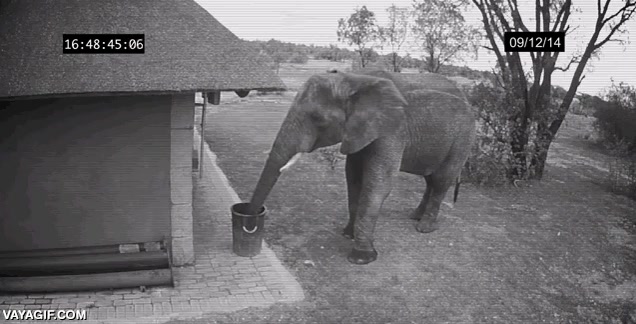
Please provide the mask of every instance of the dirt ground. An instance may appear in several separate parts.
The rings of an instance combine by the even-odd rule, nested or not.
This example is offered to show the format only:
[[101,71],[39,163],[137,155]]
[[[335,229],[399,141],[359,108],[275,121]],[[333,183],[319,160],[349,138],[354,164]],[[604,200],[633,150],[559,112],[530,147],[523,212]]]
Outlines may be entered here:
[[[335,323],[636,323],[636,202],[608,192],[604,182],[608,157],[583,137],[591,132],[591,118],[568,116],[551,151],[544,179],[540,182],[521,183],[519,187],[485,188],[463,185],[455,208],[443,206],[441,229],[431,234],[418,234],[407,214],[417,205],[426,187],[423,179],[403,173],[385,204],[376,228],[375,245],[379,253],[378,261],[365,266],[352,265],[345,260],[353,243],[339,234],[347,221],[344,163],[339,163],[334,171],[316,154],[306,155],[281,177],[266,203],[270,211],[266,221],[266,240],[301,283],[307,297],[305,302],[262,309],[248,309],[230,314],[213,314],[198,320],[180,321],[191,323]],[[220,105],[208,118],[206,137],[234,188],[243,200],[249,199],[277,130],[291,102],[292,96],[254,96]]]

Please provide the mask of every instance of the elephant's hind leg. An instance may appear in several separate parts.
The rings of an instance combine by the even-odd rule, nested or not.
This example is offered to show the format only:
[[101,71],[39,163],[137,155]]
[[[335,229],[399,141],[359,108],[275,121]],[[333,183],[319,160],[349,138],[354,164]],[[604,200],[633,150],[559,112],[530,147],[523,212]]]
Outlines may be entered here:
[[430,175],[428,176],[424,176],[424,177],[426,181],[426,189],[421,201],[415,210],[411,213],[409,217],[412,219],[416,220],[420,220],[422,217],[425,211],[425,209],[428,203],[432,191],[431,188],[431,177]]
[[425,233],[433,232],[439,228],[438,217],[439,211],[443,200],[447,192],[454,182],[455,177],[449,174],[435,174],[431,176],[431,181],[427,181],[427,192],[429,187],[431,188],[430,195],[428,200],[424,208],[424,211],[422,216],[416,225],[416,229],[420,232]]
[[345,168],[346,174],[348,197],[349,220],[347,225],[343,231],[343,236],[350,239],[354,239],[354,228],[358,207],[362,182],[362,162],[360,154],[350,154],[352,155],[347,155]]

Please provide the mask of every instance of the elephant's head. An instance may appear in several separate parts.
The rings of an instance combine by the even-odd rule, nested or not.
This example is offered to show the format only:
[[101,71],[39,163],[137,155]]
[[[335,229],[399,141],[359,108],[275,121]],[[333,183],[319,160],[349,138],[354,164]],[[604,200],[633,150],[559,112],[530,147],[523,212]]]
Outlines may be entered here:
[[381,136],[393,134],[401,129],[405,118],[403,107],[408,104],[392,81],[382,78],[338,72],[315,75],[309,78],[297,95],[278,133],[251,199],[249,211],[254,212],[260,208],[283,170],[297,159],[299,153],[312,152],[318,148],[341,143],[340,153],[349,154],[357,152]]

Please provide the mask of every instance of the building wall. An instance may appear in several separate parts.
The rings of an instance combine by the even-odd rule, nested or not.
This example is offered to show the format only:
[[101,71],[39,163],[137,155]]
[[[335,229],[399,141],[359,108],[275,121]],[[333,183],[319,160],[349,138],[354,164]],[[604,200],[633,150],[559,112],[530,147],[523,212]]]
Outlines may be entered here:
[[194,93],[176,95],[172,96],[171,122],[170,131],[171,137],[170,186],[171,192],[170,201],[171,205],[172,247],[172,264],[180,266],[194,263],[193,212],[192,153],[193,141],[194,106]]
[[[35,100],[23,100],[0,104],[0,251],[43,249],[155,241],[171,237],[171,212],[174,208],[175,193],[170,191],[170,183],[180,182],[184,175],[173,176],[179,169],[171,168],[171,147],[178,143],[171,142],[171,136],[181,136],[178,129],[173,129],[173,96],[114,96]],[[188,200],[186,193],[179,201]],[[192,144],[186,146],[191,152]]]

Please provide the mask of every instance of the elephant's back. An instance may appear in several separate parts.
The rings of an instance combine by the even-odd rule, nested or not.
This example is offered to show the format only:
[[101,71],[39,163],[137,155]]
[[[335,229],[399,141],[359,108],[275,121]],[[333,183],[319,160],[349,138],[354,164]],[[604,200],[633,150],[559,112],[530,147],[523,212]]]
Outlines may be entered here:
[[372,69],[368,68],[357,71],[356,73],[388,79],[392,81],[400,91],[403,94],[414,90],[423,89],[438,91],[451,94],[464,99],[464,94],[459,88],[456,83],[442,75],[434,73],[426,73],[408,74],[393,72],[389,72],[384,70]]
[[437,91],[451,94],[464,99],[464,94],[453,81],[441,75],[433,73],[421,73],[419,74],[402,74],[396,77],[394,83],[399,87],[396,83],[401,83],[404,89],[403,93],[415,90],[422,89]]
[[407,111],[410,114],[414,115],[433,114],[442,118],[451,118],[449,117],[474,119],[474,113],[464,96],[459,96],[446,92],[436,90],[424,89],[415,89],[402,94],[409,104]]

